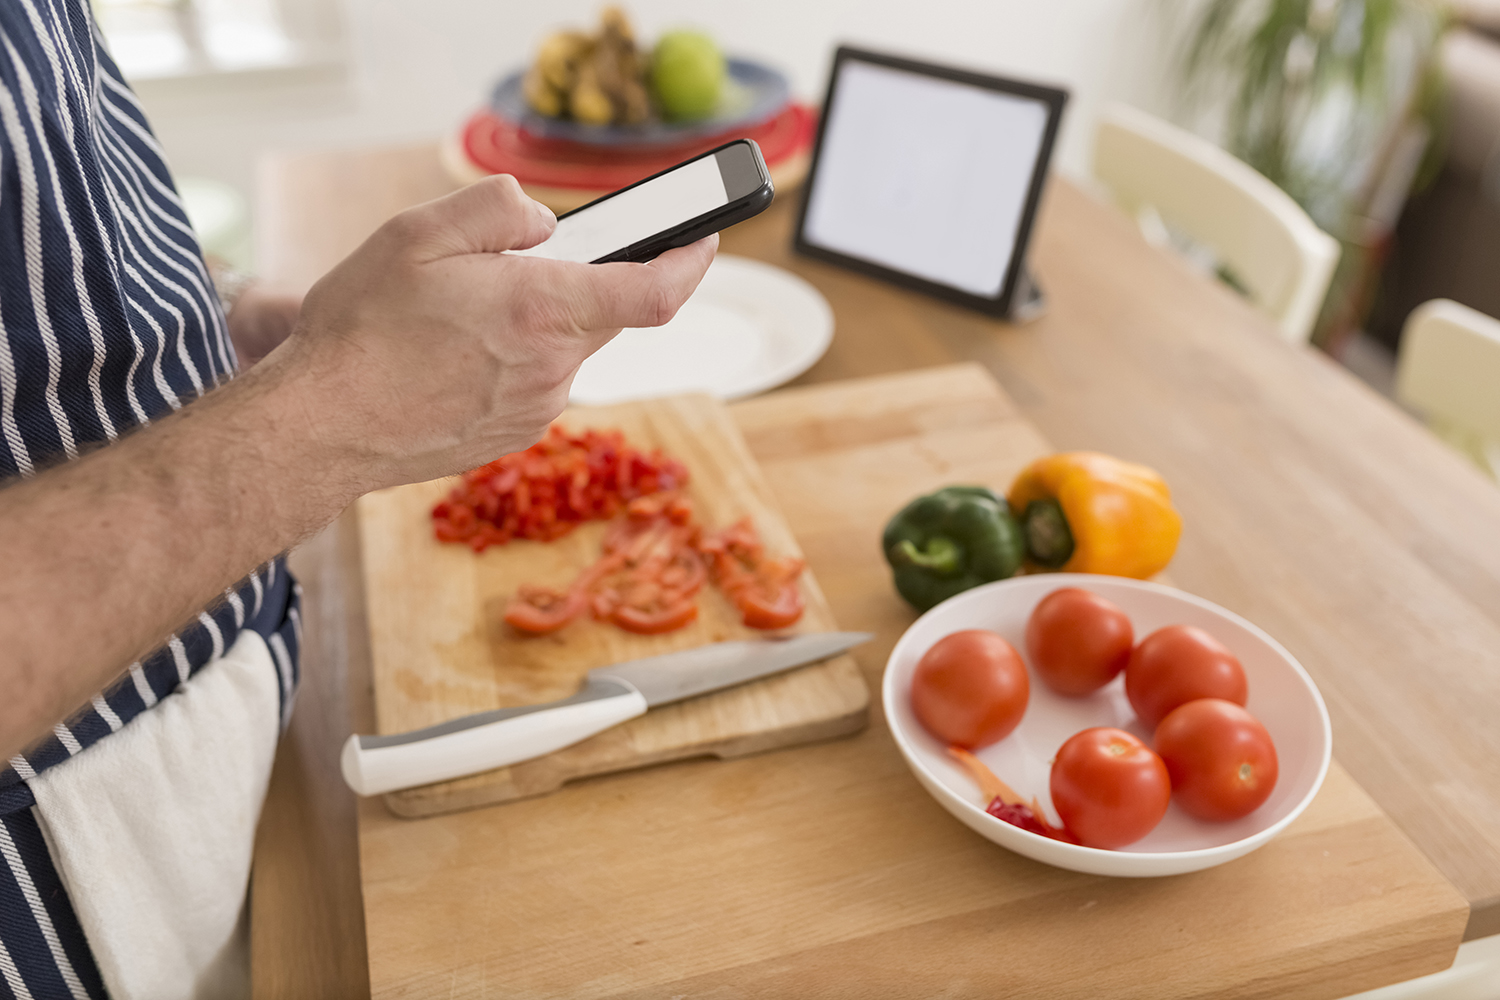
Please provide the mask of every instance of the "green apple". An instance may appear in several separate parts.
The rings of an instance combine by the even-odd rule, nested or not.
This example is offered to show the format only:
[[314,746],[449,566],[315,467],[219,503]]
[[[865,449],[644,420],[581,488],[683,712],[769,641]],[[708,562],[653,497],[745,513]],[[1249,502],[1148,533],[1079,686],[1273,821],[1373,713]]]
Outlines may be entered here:
[[706,35],[695,31],[678,30],[664,33],[655,45],[651,69],[651,86],[664,115],[667,119],[686,120],[704,118],[712,114],[718,106],[726,74],[725,60],[715,42]]

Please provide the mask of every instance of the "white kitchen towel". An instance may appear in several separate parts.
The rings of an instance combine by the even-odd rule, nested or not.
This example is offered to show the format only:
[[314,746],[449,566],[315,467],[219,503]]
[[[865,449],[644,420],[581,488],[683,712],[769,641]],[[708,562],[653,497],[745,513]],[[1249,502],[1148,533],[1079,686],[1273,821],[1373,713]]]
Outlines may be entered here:
[[280,729],[278,675],[264,638],[246,629],[223,657],[192,676],[168,697],[122,729],[30,780],[41,828],[112,1000],[192,1000],[248,997],[249,993],[245,903],[255,830]]

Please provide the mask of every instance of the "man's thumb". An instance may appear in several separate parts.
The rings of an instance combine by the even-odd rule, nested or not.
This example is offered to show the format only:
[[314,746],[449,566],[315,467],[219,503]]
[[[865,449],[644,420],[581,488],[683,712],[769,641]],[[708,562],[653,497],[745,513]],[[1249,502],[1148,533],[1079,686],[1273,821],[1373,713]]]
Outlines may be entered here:
[[496,175],[482,180],[444,197],[409,210],[406,221],[434,258],[471,253],[492,253],[535,246],[548,238],[556,225],[556,217],[547,207],[527,196],[515,178],[509,175]]

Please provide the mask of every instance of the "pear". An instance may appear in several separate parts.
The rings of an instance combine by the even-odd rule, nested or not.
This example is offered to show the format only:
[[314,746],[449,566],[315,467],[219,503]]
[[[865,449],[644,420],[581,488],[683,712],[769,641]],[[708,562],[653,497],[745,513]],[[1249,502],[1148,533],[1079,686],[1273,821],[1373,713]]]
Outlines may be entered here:
[[659,40],[654,51],[650,75],[653,90],[665,117],[678,120],[702,119],[712,115],[718,106],[725,80],[726,68],[724,57],[712,39],[699,32],[678,30],[666,33]]

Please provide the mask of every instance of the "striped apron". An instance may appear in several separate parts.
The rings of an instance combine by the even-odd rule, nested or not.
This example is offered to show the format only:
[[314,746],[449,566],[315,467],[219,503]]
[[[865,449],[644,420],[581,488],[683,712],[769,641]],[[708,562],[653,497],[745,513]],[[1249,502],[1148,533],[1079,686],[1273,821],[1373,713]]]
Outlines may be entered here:
[[[28,476],[171,412],[234,375],[235,362],[222,311],[157,142],[138,103],[100,42],[87,0],[5,0],[0,5],[0,481]],[[258,569],[147,658],[122,667],[122,677],[26,752],[0,764],[0,997],[121,997],[169,987],[129,966],[131,957],[95,950],[106,937],[112,951],[145,950],[147,962],[178,962],[179,979],[203,963],[170,927],[161,953],[113,932],[133,898],[118,887],[162,885],[161,873],[122,870],[229,836],[248,870],[248,847],[266,776],[249,774],[236,785],[253,811],[223,819],[224,831],[205,827],[214,819],[190,815],[191,789],[174,789],[168,781],[199,773],[171,762],[212,769],[214,753],[235,754],[215,742],[211,716],[250,702],[267,704],[269,733],[249,736],[274,748],[277,720],[284,726],[296,687],[299,628],[296,586],[279,559]],[[142,898],[138,916],[149,923],[152,911]]]

